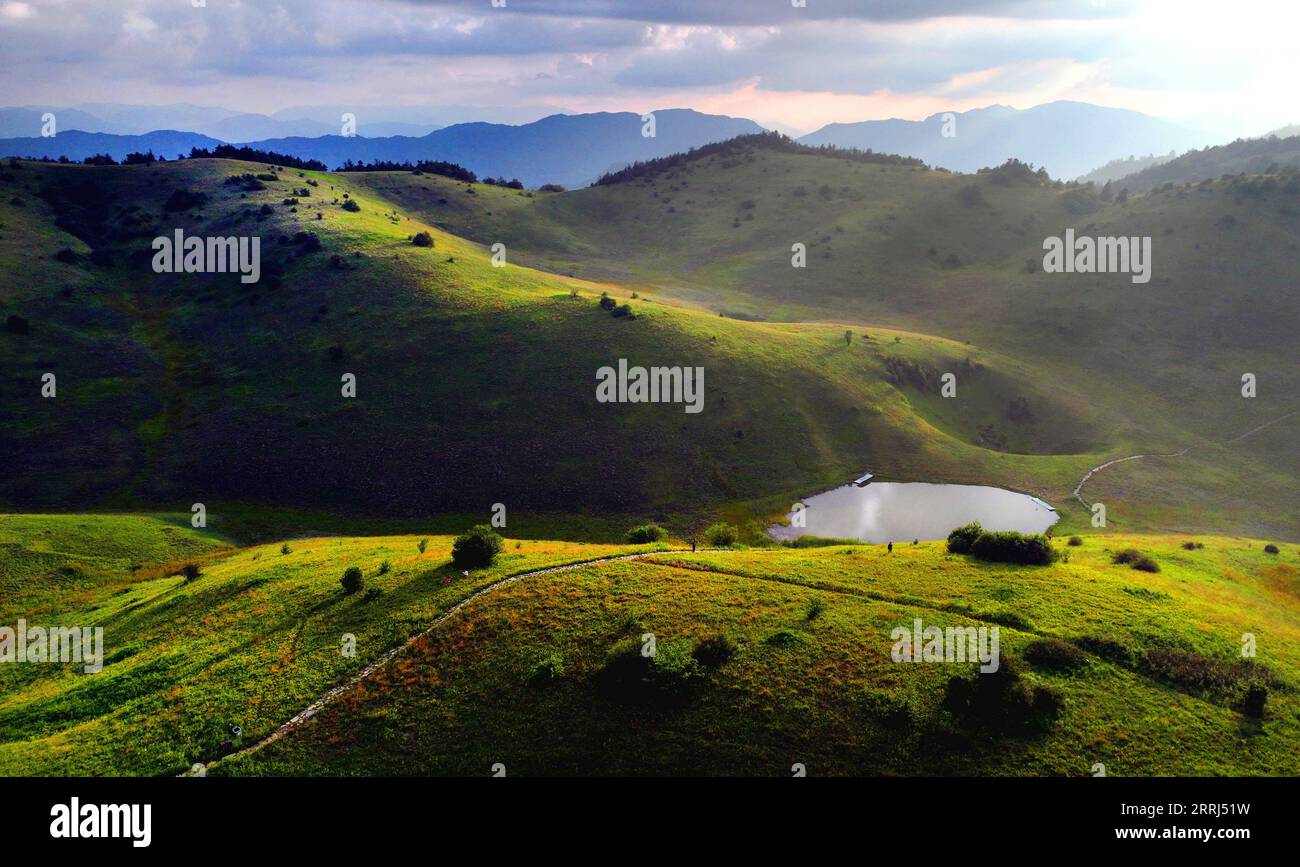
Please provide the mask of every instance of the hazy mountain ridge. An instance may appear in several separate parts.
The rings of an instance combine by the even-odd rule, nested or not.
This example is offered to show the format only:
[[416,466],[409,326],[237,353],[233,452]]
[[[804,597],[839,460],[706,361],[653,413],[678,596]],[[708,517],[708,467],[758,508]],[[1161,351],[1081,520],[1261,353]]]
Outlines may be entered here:
[[[379,138],[337,135],[284,137],[248,142],[253,147],[306,159],[318,159],[333,169],[347,162],[444,160],[460,164],[483,176],[516,178],[533,187],[548,183],[582,186],[612,168],[763,130],[748,119],[702,114],[686,108],[655,111],[654,135],[643,135],[643,116],[630,112],[551,116],[519,126],[481,122],[457,124],[420,137],[394,136]],[[29,137],[0,140],[0,155],[61,157],[77,160],[105,152],[119,160],[132,151],[149,151],[171,159],[196,147],[210,148],[221,141],[201,134],[161,131],[134,136],[69,131],[52,138]]]
[[945,137],[946,112],[934,114],[920,122],[894,119],[845,124],[831,124],[799,139],[806,144],[825,144],[909,155],[951,170],[969,172],[999,164],[1012,157],[1046,168],[1055,179],[1074,179],[1110,161],[1125,158],[1133,154],[1178,152],[1212,143],[1214,136],[1140,113],[1077,102],[1058,101],[1023,110],[997,105],[954,114]]

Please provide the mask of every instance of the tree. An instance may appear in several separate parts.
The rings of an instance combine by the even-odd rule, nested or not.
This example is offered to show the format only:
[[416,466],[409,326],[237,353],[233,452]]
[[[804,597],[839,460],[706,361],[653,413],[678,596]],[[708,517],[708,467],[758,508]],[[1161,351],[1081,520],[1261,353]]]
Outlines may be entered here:
[[476,525],[454,540],[452,551],[452,558],[455,565],[463,569],[484,568],[491,565],[496,555],[501,552],[503,540],[489,525]]

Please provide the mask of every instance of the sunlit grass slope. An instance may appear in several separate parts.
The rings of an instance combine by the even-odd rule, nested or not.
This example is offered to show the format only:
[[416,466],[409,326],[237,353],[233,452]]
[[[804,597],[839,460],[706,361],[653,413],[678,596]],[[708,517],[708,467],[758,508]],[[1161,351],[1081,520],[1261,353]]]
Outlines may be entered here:
[[[91,675],[76,664],[0,664],[0,775],[147,775],[176,773],[220,755],[222,742],[229,739],[241,746],[263,737],[326,691],[426,626],[429,621],[488,583],[515,572],[654,548],[511,540],[492,568],[473,571],[467,580],[450,564],[451,537],[308,538],[236,550],[180,526],[184,516],[48,516],[0,516],[0,624],[14,628],[21,617],[31,626],[103,627],[105,667]],[[344,596],[339,579],[351,565],[363,569],[365,590]],[[190,583],[178,572],[185,561],[201,564],[202,574]],[[355,637],[355,656],[343,654],[345,633]]]
[[[1300,673],[1299,548],[1287,544],[1274,556],[1253,540],[1205,536],[1202,549],[1183,549],[1187,536],[1086,536],[1067,561],[1047,568],[985,564],[947,553],[939,543],[895,547],[891,555],[878,546],[657,555],[654,559],[602,564],[519,582],[474,602],[404,657],[284,740],[211,769],[220,774],[418,774],[488,776],[499,762],[509,775],[712,774],[789,775],[797,762],[810,774],[1091,775],[1099,762],[1109,775],[1293,775],[1300,772],[1300,719],[1295,688]],[[955,717],[944,707],[945,683],[955,674],[974,678],[974,665],[893,663],[889,631],[917,619],[936,626],[999,626],[1004,665],[1016,667],[1025,683],[1055,691],[1061,713],[1045,731],[1007,735]],[[671,690],[631,696],[608,690],[609,653],[641,639],[653,633]],[[1052,637],[1084,649],[1077,668],[1060,671],[1037,661],[1029,646]],[[736,648],[727,662],[690,666],[691,654],[702,638],[730,637]],[[1258,721],[1237,709],[1249,683],[1269,683],[1265,716]],[[1135,547],[1153,557],[1162,571],[1148,574],[1111,561],[1120,547]],[[1254,635],[1257,657],[1242,659],[1244,634]]]
[[[535,194],[485,187],[471,193],[445,178],[381,172],[357,181],[429,222],[488,244],[503,239],[520,248],[519,259],[562,274],[620,280],[639,292],[678,298],[717,312],[779,320],[826,320],[918,330],[972,343],[1023,364],[1033,386],[1068,390],[1105,417],[1103,458],[1195,448],[1185,460],[1156,464],[1129,463],[1108,471],[1129,527],[1214,529],[1300,538],[1300,479],[1294,459],[1300,415],[1290,418],[1272,438],[1245,439],[1225,454],[1216,446],[1300,408],[1300,358],[1293,349],[1300,324],[1300,199],[1296,182],[1285,177],[1229,178],[1112,200],[1012,172],[965,175],[752,146],[693,160],[625,182],[562,193]],[[1069,230],[1086,237],[1151,237],[1151,281],[1135,285],[1128,274],[1043,274],[1043,240]],[[994,401],[963,403],[1000,386],[987,380],[945,402],[934,382],[911,397],[916,408],[943,430],[1012,451],[1036,451],[1042,439],[1013,429],[982,433]],[[1089,451],[1086,431],[1073,443],[1058,430],[1053,447]],[[1268,384],[1251,399],[1240,394],[1245,372]],[[793,243],[807,244],[807,268],[790,267]]]
[[[1004,354],[919,333],[858,325],[751,323],[640,297],[624,286],[578,280],[510,264],[494,268],[487,247],[433,228],[384,199],[369,177],[293,171],[219,159],[145,166],[6,165],[1,181],[23,204],[0,203],[0,218],[23,243],[6,249],[0,303],[30,322],[29,334],[1,333],[4,437],[14,460],[0,487],[7,503],[67,508],[207,505],[211,511],[248,504],[399,517],[487,511],[497,501],[521,513],[634,513],[652,517],[740,502],[772,510],[871,468],[883,477],[991,482],[1034,491],[1059,502],[1095,457],[1125,441],[1124,418],[1098,411],[1070,382],[1046,379]],[[188,234],[262,237],[262,283],[244,286],[235,275],[155,275],[149,243],[177,226]],[[598,404],[595,371],[622,358],[635,365],[699,366],[705,369],[705,410],[696,416],[673,404]],[[925,390],[950,368],[962,372],[957,400],[942,402]],[[446,194],[513,202],[512,193],[476,184]],[[604,290],[633,308],[633,318],[615,318],[595,303]],[[58,374],[58,397],[40,397],[44,372]],[[1035,409],[1031,417],[1011,418],[1007,408],[1019,397]],[[167,211],[177,191],[206,201]],[[357,397],[341,397],[341,377],[356,375]],[[227,180],[262,174],[259,191]],[[434,248],[412,246],[411,237],[431,230]],[[411,175],[412,183],[445,184],[445,179]],[[516,240],[506,238],[506,262],[514,262]],[[320,238],[318,252],[300,232]]]

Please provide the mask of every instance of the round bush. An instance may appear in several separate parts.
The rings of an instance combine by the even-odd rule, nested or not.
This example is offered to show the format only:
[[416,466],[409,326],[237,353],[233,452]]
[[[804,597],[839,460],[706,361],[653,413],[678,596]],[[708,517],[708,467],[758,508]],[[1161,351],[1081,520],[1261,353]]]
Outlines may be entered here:
[[718,547],[728,547],[736,544],[739,535],[736,527],[730,524],[720,522],[713,525],[705,530],[704,537],[711,545]]
[[642,544],[663,541],[667,536],[666,530],[658,525],[651,523],[632,528],[626,535],[627,542],[631,544]]
[[502,550],[503,539],[489,525],[477,525],[455,539],[452,548],[452,558],[455,565],[463,569],[484,568],[491,565],[497,555]]
[[434,246],[434,241],[430,233],[426,231],[421,231],[414,236],[412,242],[413,246],[430,248]]
[[359,591],[363,585],[363,579],[362,570],[358,567],[353,566],[346,569],[340,581],[345,594],[351,595]]

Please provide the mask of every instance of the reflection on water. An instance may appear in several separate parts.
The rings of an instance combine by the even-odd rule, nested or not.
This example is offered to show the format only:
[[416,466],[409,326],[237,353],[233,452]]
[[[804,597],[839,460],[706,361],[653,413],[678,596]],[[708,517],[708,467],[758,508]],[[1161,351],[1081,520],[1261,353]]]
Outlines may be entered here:
[[873,543],[944,539],[957,527],[977,520],[987,530],[1013,530],[1025,533],[1041,533],[1058,520],[1058,514],[1037,498],[994,487],[927,483],[885,483],[849,485],[805,499],[806,527],[776,526],[768,531],[777,539],[791,539],[803,535],[854,538]]

